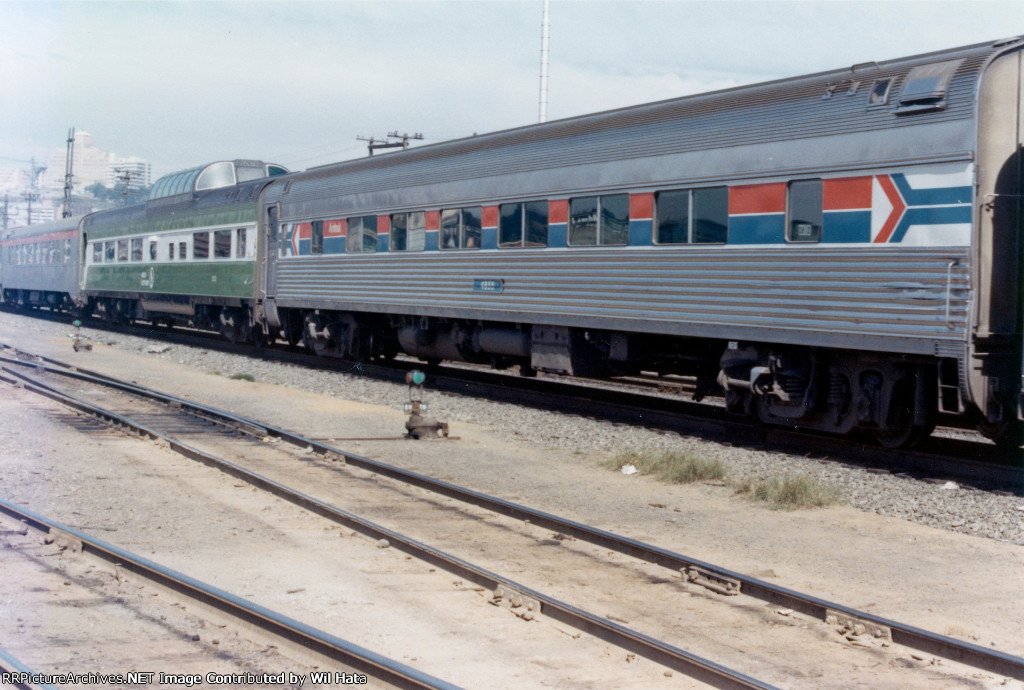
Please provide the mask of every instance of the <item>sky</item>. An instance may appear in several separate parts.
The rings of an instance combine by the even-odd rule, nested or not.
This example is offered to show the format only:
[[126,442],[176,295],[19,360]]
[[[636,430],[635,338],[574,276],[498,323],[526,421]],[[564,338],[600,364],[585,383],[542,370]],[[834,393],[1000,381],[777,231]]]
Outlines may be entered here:
[[[61,148],[71,126],[91,133],[96,147],[149,160],[158,175],[220,159],[259,158],[296,170],[367,155],[366,144],[356,137],[382,137],[390,131],[424,134],[424,144],[538,122],[542,0],[274,1],[53,2],[0,0],[0,167],[24,166]],[[904,56],[1024,34],[1024,2],[838,1],[551,0],[548,120],[602,110]]]

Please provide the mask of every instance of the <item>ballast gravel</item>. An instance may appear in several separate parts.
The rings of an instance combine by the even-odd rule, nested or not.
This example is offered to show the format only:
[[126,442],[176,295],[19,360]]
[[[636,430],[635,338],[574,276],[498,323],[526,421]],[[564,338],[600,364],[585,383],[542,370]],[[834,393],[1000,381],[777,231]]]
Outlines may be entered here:
[[[463,422],[489,427],[512,439],[575,452],[599,462],[623,450],[674,450],[725,463],[730,480],[763,479],[786,472],[809,475],[838,485],[847,504],[858,509],[934,527],[1024,545],[1024,497],[982,490],[945,480],[931,481],[900,474],[884,474],[826,459],[809,458],[789,453],[745,448],[691,436],[463,396],[431,391],[427,388],[431,415],[450,422]],[[407,398],[407,386],[359,377],[357,363],[352,365],[354,374],[309,368],[159,341],[83,328],[81,333],[93,342],[169,360],[203,371],[228,376],[251,376],[254,380],[365,403],[393,407]],[[5,318],[23,319],[25,331],[71,336],[67,325],[6,314]]]

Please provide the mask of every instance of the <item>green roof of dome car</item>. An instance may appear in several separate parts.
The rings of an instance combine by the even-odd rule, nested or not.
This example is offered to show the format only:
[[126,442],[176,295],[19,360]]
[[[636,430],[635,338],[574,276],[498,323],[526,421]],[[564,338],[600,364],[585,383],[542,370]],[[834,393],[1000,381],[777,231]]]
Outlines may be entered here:
[[159,199],[194,192],[231,186],[239,183],[289,173],[287,169],[282,166],[257,160],[245,160],[237,159],[230,161],[220,161],[163,176],[153,186],[149,194],[149,200]]

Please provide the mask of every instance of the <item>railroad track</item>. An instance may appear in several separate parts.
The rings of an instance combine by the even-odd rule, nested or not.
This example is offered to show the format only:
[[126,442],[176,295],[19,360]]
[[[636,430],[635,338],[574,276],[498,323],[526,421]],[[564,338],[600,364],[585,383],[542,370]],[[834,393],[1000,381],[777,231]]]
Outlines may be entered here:
[[[676,397],[690,391],[691,382],[684,377],[670,377],[667,384],[664,379],[649,375],[613,380],[566,380],[560,377],[526,378],[471,365],[446,365],[430,368],[431,389],[457,395],[465,395],[713,439],[741,447],[798,453],[822,459],[921,477],[951,479],[979,488],[1009,491],[1024,495],[1024,451],[1001,448],[974,432],[965,433],[959,426],[945,426],[914,450],[892,450],[854,436],[839,436],[761,424],[731,415],[718,405],[693,402]],[[321,357],[279,343],[256,352],[251,345],[232,344],[215,334],[198,331],[151,329],[131,326],[113,330],[138,337],[159,338],[168,342],[301,366],[314,370],[329,370],[402,383],[408,370],[423,367],[422,363],[402,358],[386,363],[361,363]],[[32,312],[45,318],[70,322],[69,316],[60,313]],[[637,392],[636,388],[656,390],[657,394]],[[89,324],[93,327],[113,328],[107,324]]]
[[[16,377],[28,388],[53,397],[124,425],[132,422],[80,400],[75,400],[24,374],[11,371],[27,366],[147,397],[251,435],[272,437],[327,459],[343,460],[347,465],[393,479],[537,527],[553,530],[564,539],[576,540],[681,574],[690,582],[727,595],[738,594],[792,610],[829,625],[843,625],[851,631],[876,635],[900,645],[1013,678],[1024,679],[1024,659],[930,632],[804,594],[631,539],[362,457],[263,423],[148,390],[99,374],[41,365],[38,360],[26,362],[6,358],[7,377]],[[526,586],[517,583],[422,544],[262,476],[204,454],[171,439],[166,439],[171,447],[328,518],[335,519],[374,538],[383,539],[413,555],[450,571],[512,600],[528,601],[541,614],[591,633],[600,628],[600,637],[673,668],[707,681],[708,662],[609,620],[603,622]],[[738,683],[742,686],[758,682],[741,673],[737,676],[709,676],[714,684]],[[153,430],[138,428],[138,432],[153,435]],[[717,664],[710,664],[715,674],[721,671]]]
[[[218,588],[44,516],[25,507],[0,498],[0,512],[64,548],[97,560],[117,571],[119,580],[129,576],[173,594],[175,598],[188,602],[190,606],[213,611],[226,617],[237,625],[255,628],[275,643],[294,650],[303,658],[312,658],[329,668],[342,668],[354,675],[363,673],[394,688],[409,688],[454,690],[456,686],[296,620]],[[12,671],[33,673],[29,669],[10,658]],[[30,686],[39,687],[46,683],[26,682]],[[69,684],[68,680],[56,680],[51,682]]]

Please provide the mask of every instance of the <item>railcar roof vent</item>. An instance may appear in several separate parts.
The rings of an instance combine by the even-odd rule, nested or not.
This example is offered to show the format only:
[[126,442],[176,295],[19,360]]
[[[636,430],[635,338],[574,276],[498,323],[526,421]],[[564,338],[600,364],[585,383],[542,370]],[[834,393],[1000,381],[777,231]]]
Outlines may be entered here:
[[898,115],[926,112],[944,109],[946,105],[946,97],[948,85],[956,70],[964,60],[958,59],[914,67],[907,76],[899,100],[899,106],[894,112]]

